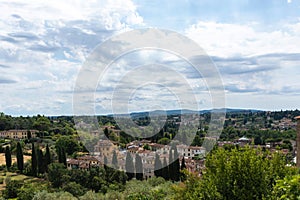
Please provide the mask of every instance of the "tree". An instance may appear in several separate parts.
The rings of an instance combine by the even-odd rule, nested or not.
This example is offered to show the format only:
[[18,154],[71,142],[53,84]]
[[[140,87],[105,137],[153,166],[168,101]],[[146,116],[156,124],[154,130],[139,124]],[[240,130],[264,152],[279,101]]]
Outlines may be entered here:
[[21,187],[22,185],[21,181],[14,180],[10,180],[6,182],[6,188],[3,192],[3,197],[4,195],[5,199],[17,198],[18,191]]
[[174,176],[172,175],[174,175],[173,164],[172,166],[173,160],[173,147],[171,147],[169,153],[169,161],[168,170],[169,174],[168,176],[170,180],[174,180]]
[[51,162],[51,155],[50,150],[48,145],[48,143],[46,147],[45,160],[45,171],[48,172],[48,166]]
[[41,149],[38,149],[37,152],[37,156],[38,172],[39,174],[43,174],[45,171],[45,164],[44,157],[43,153]]
[[186,169],[186,166],[184,156],[181,161],[180,171],[181,169],[180,173],[180,177],[181,181],[185,181],[186,179],[185,173],[182,171]]
[[72,155],[72,154],[80,149],[80,147],[77,140],[74,137],[70,136],[62,136],[57,140],[55,145],[57,150],[60,148],[62,149],[63,147],[65,150],[65,151],[68,155]]
[[154,173],[156,177],[162,177],[162,164],[160,158],[158,154],[156,154],[155,156],[154,171],[155,169]]
[[64,147],[58,147],[57,152],[58,156],[58,160],[60,164],[61,163],[65,165],[66,167],[66,155]]
[[138,153],[137,152],[135,159],[135,165],[136,179],[139,180],[143,180],[143,167],[142,160]]
[[24,166],[24,161],[22,148],[20,142],[18,142],[17,145],[17,163],[18,169],[22,174]]
[[276,183],[276,184],[273,189],[270,199],[274,200],[283,199],[281,200],[288,199],[300,199],[300,174],[297,175],[284,177],[286,178],[279,180]]
[[71,193],[73,196],[78,197],[84,195],[84,194],[86,191],[86,189],[79,184],[75,182],[70,182],[66,184],[65,184],[62,189],[63,189],[63,191]]
[[10,168],[12,163],[11,152],[9,146],[6,146],[5,153],[6,166],[9,171]]
[[54,188],[58,188],[62,186],[62,185],[65,181],[64,177],[67,173],[68,172],[64,165],[60,163],[51,163],[48,167],[48,179],[51,183]]
[[117,168],[118,164],[118,161],[116,151],[113,151],[112,164],[113,167],[116,168]]
[[174,173],[173,175],[174,179],[172,180],[177,181],[181,180],[180,179],[180,165],[179,156],[177,150],[177,148],[174,144],[173,150],[174,148],[174,152],[173,156],[174,162],[172,163],[173,173]]
[[28,130],[27,133],[27,138],[29,141],[32,137],[31,131]]
[[36,151],[34,143],[32,143],[32,149],[31,164],[31,168],[32,166],[31,171],[33,176],[36,176],[37,174],[37,160]]
[[167,162],[166,157],[164,157],[163,164],[162,172],[162,176],[165,180],[169,180],[169,168]]
[[131,180],[134,176],[134,169],[133,160],[130,153],[128,151],[126,155],[125,168],[128,179],[129,180]]
[[[215,188],[218,193],[222,195],[222,199],[261,199],[270,195],[273,186],[276,182],[277,179],[281,179],[289,173],[289,169],[286,165],[285,157],[278,153],[274,153],[264,152],[260,149],[252,149],[249,147],[244,148],[227,150],[221,148],[217,149],[207,156],[206,163],[206,170],[203,174],[202,181],[203,185],[210,185],[211,188]],[[209,199],[208,192],[207,194],[201,193],[204,195],[204,199]]]
[[106,156],[104,156],[104,165],[107,166],[108,165],[108,161]]

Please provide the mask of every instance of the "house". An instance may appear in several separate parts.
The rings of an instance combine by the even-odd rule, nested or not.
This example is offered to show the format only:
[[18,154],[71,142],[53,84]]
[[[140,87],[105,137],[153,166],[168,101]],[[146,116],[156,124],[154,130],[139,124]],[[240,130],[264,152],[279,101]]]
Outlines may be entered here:
[[40,132],[37,130],[20,130],[14,129],[16,130],[12,130],[2,131],[0,133],[0,137],[2,138],[19,139],[27,139],[28,137],[29,131],[31,135],[31,137],[36,137],[37,132]]
[[199,155],[205,155],[206,151],[207,150],[203,147],[193,146],[189,146],[182,144],[181,145],[177,145],[177,148],[179,155],[184,156],[186,158],[191,158],[191,159]]
[[79,157],[76,159],[67,159],[67,168],[70,169],[78,169],[89,170],[90,167],[99,166],[103,166],[103,165],[96,157],[88,155],[84,155],[86,156]]
[[104,158],[105,157],[111,157],[114,151],[117,151],[117,146],[113,144],[110,140],[102,140],[102,139],[97,142],[97,143],[94,147],[94,155],[96,155]]

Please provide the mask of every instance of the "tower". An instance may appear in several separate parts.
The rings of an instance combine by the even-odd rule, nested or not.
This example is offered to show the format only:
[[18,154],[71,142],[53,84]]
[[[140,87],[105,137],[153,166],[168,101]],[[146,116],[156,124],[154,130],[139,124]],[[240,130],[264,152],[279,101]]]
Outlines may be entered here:
[[298,116],[294,118],[297,120],[297,130],[296,128],[297,132],[296,145],[297,154],[296,157],[296,165],[299,169],[300,167],[300,116]]

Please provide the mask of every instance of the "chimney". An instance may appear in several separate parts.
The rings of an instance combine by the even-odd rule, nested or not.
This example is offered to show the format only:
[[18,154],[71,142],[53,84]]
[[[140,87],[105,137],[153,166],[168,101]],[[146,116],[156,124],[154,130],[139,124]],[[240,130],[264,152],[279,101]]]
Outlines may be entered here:
[[296,132],[297,130],[296,146],[297,153],[296,158],[296,165],[299,169],[300,167],[300,116],[298,116],[294,118],[297,120],[297,127]]

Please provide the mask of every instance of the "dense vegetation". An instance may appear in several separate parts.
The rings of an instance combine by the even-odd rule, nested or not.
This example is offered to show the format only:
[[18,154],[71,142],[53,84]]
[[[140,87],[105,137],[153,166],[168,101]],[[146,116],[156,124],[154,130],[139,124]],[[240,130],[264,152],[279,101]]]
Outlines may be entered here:
[[[4,153],[6,165],[0,167],[0,173],[4,174],[11,172],[26,176],[35,181],[14,180],[10,178],[1,181],[6,183],[6,188],[2,193],[3,198],[34,199],[126,199],[130,200],[147,199],[300,199],[300,180],[299,170],[292,166],[288,166],[290,159],[278,152],[272,153],[264,149],[244,148],[238,148],[234,146],[224,146],[224,148],[215,148],[206,158],[205,164],[206,168],[201,172],[201,176],[186,171],[184,159],[180,165],[176,149],[172,148],[169,160],[175,161],[160,170],[161,166],[166,166],[167,160],[155,159],[156,177],[144,181],[141,171],[141,161],[138,155],[134,157],[128,156],[126,164],[127,168],[135,168],[137,173],[124,173],[113,169],[107,166],[103,167],[90,167],[88,171],[76,169],[66,170],[66,157],[74,158],[88,150],[79,140],[72,117],[47,117],[43,116],[23,117],[16,117],[8,116],[1,113],[0,118],[0,131],[12,129],[35,129],[39,131],[36,138],[32,137],[24,140],[18,140],[0,139],[0,153]],[[300,113],[296,111],[262,112],[233,112],[227,113],[224,129],[219,140],[234,141],[243,136],[253,139],[253,143],[257,145],[263,145],[267,143],[279,143],[278,149],[287,149],[292,150],[292,142],[296,137],[295,127],[282,127],[278,126],[281,119],[289,119],[291,123],[295,122],[293,118]],[[106,116],[98,116],[99,124],[106,126],[104,133],[110,139],[119,143],[120,147],[124,147],[127,143],[136,139],[122,131],[116,134],[114,130],[119,130],[118,126],[112,117]],[[170,115],[163,129],[149,140],[163,144],[169,143],[177,133],[180,116],[176,115]],[[192,145],[201,145],[208,128],[210,113],[201,114],[202,120]],[[146,125],[150,122],[148,117],[142,116],[133,119],[137,124]],[[118,161],[114,151],[112,165],[117,165]],[[25,155],[31,158],[27,161],[23,160]],[[16,158],[16,163],[12,163],[12,158]],[[138,160],[133,164],[132,159]],[[145,150],[150,147],[144,146]]]

